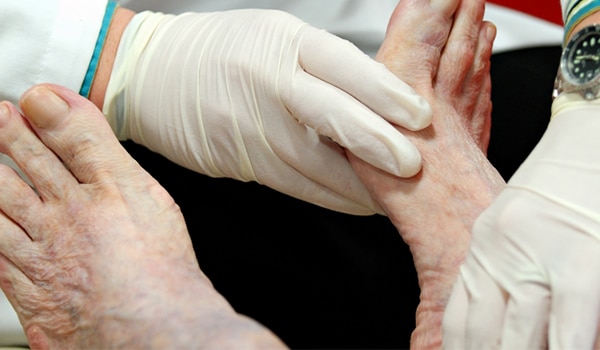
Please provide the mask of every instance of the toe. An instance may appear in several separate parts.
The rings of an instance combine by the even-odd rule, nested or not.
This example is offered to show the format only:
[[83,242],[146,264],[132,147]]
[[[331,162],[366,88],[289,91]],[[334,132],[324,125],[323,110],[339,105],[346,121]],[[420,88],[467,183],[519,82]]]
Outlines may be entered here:
[[441,14],[447,17],[452,17],[455,13],[458,7],[461,2],[460,0],[430,0],[430,5],[436,12]]
[[20,234],[18,227],[4,217],[0,217],[0,228],[2,231],[0,242],[0,287],[8,298],[12,305],[19,306],[18,295],[29,294],[32,287],[30,278],[26,275],[26,269],[23,269],[26,265],[19,256],[32,256],[36,254],[31,250],[24,249],[24,247],[31,245],[31,242],[26,239],[24,235]]
[[427,95],[431,91],[432,83],[438,68],[441,53],[445,45],[452,26],[454,13],[459,2],[458,0],[445,1],[408,0],[410,1],[400,1],[392,15],[388,27],[385,40],[376,58],[382,62],[393,72],[423,95]]
[[82,183],[89,183],[100,182],[110,179],[122,170],[135,164],[114,136],[102,113],[89,101],[67,89],[56,85],[45,84],[33,87],[22,96],[21,101],[22,110],[40,139],[49,148],[58,156],[74,176]]
[[[0,152],[7,154],[29,178],[44,200],[50,200],[56,197],[59,193],[68,191],[76,182],[70,175],[53,152],[43,145],[13,105],[3,102],[0,106]],[[3,186],[2,192],[10,191],[7,186]],[[10,206],[10,201],[6,201],[2,203]],[[1,181],[9,180],[5,178]]]
[[487,153],[491,132],[491,117],[492,109],[491,92],[492,86],[490,68],[493,42],[496,34],[496,29],[494,25],[488,22],[484,22],[481,31],[474,64],[470,72],[467,77],[463,91],[469,96],[477,96],[474,100],[474,105],[471,112],[470,131],[473,138],[484,153]]
[[457,94],[460,93],[464,82],[468,74],[472,67],[476,57],[476,49],[478,44],[484,11],[484,1],[480,0],[472,0],[468,1],[461,1],[459,8],[457,10],[452,28],[440,62],[439,71],[437,77],[437,86],[442,88],[446,91]]
[[[20,178],[18,174],[11,168],[4,165],[0,165],[0,220],[9,220],[17,225],[21,228],[27,230],[31,222],[35,221],[37,217],[41,216],[43,212],[42,201],[30,186]],[[0,232],[0,243],[5,243],[5,232]],[[23,231],[22,235],[26,238],[26,235]],[[39,237],[30,237],[35,240]]]

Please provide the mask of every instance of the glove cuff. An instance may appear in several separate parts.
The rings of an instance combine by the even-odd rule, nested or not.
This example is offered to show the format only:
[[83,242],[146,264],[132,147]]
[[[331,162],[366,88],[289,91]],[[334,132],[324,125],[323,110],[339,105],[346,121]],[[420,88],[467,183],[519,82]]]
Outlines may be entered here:
[[557,115],[562,113],[567,110],[574,108],[588,107],[593,106],[600,106],[600,99],[588,100],[583,97],[577,93],[563,93],[558,96],[552,103],[551,116],[551,120]]
[[102,109],[113,131],[119,140],[128,140],[130,137],[129,123],[135,123],[136,114],[131,111],[130,102],[135,99],[131,96],[136,93],[130,89],[131,78],[138,66],[138,61],[145,49],[157,26],[166,18],[171,16],[160,13],[154,13],[149,11],[145,11],[135,15],[128,24],[121,38],[108,84]]

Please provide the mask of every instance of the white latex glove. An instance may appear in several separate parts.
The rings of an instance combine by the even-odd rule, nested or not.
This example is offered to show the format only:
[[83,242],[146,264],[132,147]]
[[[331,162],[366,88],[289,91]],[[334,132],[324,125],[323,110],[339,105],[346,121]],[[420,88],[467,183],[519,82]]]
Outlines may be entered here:
[[470,253],[461,271],[445,313],[444,324],[444,349],[451,349],[572,349],[593,349],[600,321],[600,103],[591,104],[572,97],[560,96],[553,105],[553,118],[544,136],[532,153],[508,183],[507,187],[475,223]]
[[431,112],[427,102],[380,64],[371,59],[349,42],[313,27],[286,13],[267,10],[236,10],[213,13],[191,13],[175,16],[145,12],[137,15],[126,30],[120,46],[108,89],[104,111],[118,136],[144,145],[181,165],[209,176],[259,182],[286,194],[338,211],[356,214],[381,212],[352,170],[339,144],[378,168],[402,177],[410,177],[420,171],[421,159],[415,147],[388,123],[392,122],[412,130],[425,128],[431,122]]

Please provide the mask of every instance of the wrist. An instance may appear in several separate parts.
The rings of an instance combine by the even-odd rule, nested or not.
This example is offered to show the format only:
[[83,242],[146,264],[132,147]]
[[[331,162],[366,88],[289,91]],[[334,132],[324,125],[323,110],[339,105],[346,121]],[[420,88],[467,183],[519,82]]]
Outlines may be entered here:
[[[600,49],[597,44],[600,37],[600,11],[596,10],[595,12],[587,12],[574,28],[565,27],[565,41],[559,67],[554,86],[551,119],[565,109],[570,107],[585,106],[590,103],[597,103],[600,96],[600,78],[598,60],[600,56]],[[583,1],[583,5],[587,4],[589,9],[593,3]],[[577,7],[573,11],[584,12]]]
[[118,47],[122,36],[125,29],[135,14],[135,12],[125,8],[117,7],[110,22],[99,59],[97,68],[90,89],[88,98],[99,108],[102,108],[108,84],[116,56]]

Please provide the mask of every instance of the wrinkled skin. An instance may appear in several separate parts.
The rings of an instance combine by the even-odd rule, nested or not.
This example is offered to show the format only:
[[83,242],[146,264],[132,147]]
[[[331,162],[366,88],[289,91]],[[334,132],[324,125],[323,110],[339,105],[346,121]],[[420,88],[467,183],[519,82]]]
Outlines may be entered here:
[[34,184],[37,194],[7,166],[0,166],[0,268],[0,285],[17,312],[32,348],[182,348],[186,347],[239,348],[240,344],[250,348],[283,347],[282,343],[261,325],[237,314],[215,290],[199,268],[182,214],[168,193],[130,157],[115,138],[102,113],[89,102],[73,92],[57,86],[36,86],[24,95],[21,106],[26,118],[22,117],[14,106],[4,102],[0,107],[0,151],[11,156]]
[[349,154],[355,169],[411,249],[422,294],[416,317],[417,324],[411,339],[411,348],[437,348],[441,346],[442,337],[441,324],[444,310],[459,269],[468,249],[472,224],[504,186],[502,178],[486,159],[485,153],[489,139],[491,114],[489,62],[495,29],[492,25],[482,21],[485,1],[403,0],[398,5],[391,19],[385,41],[376,58],[430,101],[434,114],[432,125],[419,133],[402,130],[419,149],[423,157],[423,168],[420,174],[411,179],[400,179],[381,172]]
[[[0,116],[0,151],[9,154],[26,172],[36,188],[37,194],[10,169],[0,166],[0,278],[2,288],[17,311],[33,348],[182,347],[191,345],[224,348],[276,348],[284,345],[264,327],[235,313],[199,269],[181,213],[168,194],[126,154],[112,134],[101,113],[77,95],[60,87],[48,85],[32,89],[22,100],[23,119],[13,106],[3,103],[10,111]],[[437,346],[441,340],[441,317],[455,276],[467,248],[472,221],[503,185],[502,180],[485,159],[484,151],[489,138],[490,86],[488,68],[491,45],[490,26],[480,24],[481,2],[403,0],[395,12],[378,59],[430,100],[435,113],[433,125],[419,134],[404,131],[419,148],[424,158],[424,169],[415,179],[401,180],[382,173],[351,157],[358,172],[411,248],[418,273],[422,293],[412,345],[416,348]],[[52,92],[67,104],[62,111],[49,108],[53,96]]]

